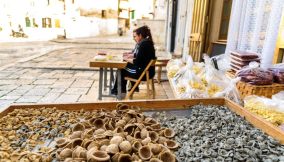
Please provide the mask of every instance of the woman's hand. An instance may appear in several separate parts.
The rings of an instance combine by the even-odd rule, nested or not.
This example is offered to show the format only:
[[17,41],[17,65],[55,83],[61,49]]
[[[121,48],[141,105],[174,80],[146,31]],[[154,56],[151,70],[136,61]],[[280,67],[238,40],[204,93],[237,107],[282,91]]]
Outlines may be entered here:
[[131,52],[130,54],[128,53],[129,54],[123,53],[123,59],[124,61],[131,60],[132,60],[134,56]]
[[125,59],[126,62],[134,64],[133,63],[133,59]]

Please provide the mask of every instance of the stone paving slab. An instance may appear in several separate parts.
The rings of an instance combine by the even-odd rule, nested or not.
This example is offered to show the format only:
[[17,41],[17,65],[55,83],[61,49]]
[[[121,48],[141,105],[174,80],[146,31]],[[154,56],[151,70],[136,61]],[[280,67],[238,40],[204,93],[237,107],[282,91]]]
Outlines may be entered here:
[[72,80],[69,79],[67,80],[58,80],[53,84],[49,87],[56,88],[67,88],[71,86],[75,80],[76,79],[70,79]]
[[47,94],[51,89],[46,89],[48,88],[44,89],[43,88],[41,89],[32,89],[28,91],[25,95],[28,96],[43,96]]
[[66,94],[86,94],[88,92],[89,88],[69,88],[63,93]]
[[0,75],[1,80],[3,78],[7,78],[10,74],[11,76],[11,72],[1,72]]
[[15,96],[13,95],[18,96],[16,95],[20,96],[24,95],[28,90],[29,89],[16,89],[12,91],[7,94],[7,96]]
[[57,98],[54,102],[57,103],[72,103],[77,102],[77,101],[81,95],[73,95],[63,94]]
[[90,72],[86,71],[87,72],[80,72],[75,74],[74,77],[83,78],[90,78],[94,77],[94,72]]
[[9,90],[10,91],[15,89],[19,87],[18,85],[9,84],[5,85],[7,84],[3,85],[0,84],[0,90]]
[[19,103],[36,103],[44,96],[40,96],[36,95],[38,96],[23,96],[14,102]]
[[9,93],[11,91],[7,90],[0,90],[0,97],[5,95]]
[[35,85],[22,85],[20,86],[19,87],[18,85],[17,90],[27,90],[27,91],[35,87]]
[[95,80],[87,79],[79,79],[75,81],[75,82],[70,86],[74,88],[77,87],[78,88],[91,87],[94,81]]
[[39,100],[39,103],[53,103],[61,94],[62,93],[51,92],[47,94]]
[[1,112],[11,105],[11,104],[15,102],[14,100],[0,100],[0,112]]
[[51,93],[60,93],[65,92],[67,88],[60,87],[56,88],[57,87],[53,88],[52,88],[50,92]]
[[18,85],[28,85],[32,84],[35,80],[36,79],[25,79],[19,78],[17,82],[15,83]]
[[1,79],[0,81],[0,85],[5,85],[16,84],[17,80],[15,79]]
[[0,100],[16,100],[22,97],[21,95],[13,95],[7,94],[9,95],[6,95],[2,97],[0,97]]
[[36,85],[45,84],[50,85],[54,83],[56,80],[57,79],[39,79],[35,81],[32,83]]

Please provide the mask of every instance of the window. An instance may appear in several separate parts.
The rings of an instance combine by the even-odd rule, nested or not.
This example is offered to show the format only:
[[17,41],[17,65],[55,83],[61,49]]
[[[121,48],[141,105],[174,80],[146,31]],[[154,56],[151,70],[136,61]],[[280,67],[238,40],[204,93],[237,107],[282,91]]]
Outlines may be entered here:
[[101,12],[101,16],[102,18],[106,18],[106,10],[102,10]]
[[31,19],[33,20],[33,27],[38,28],[38,24],[36,23],[35,18]]
[[60,20],[59,19],[55,19],[55,28],[60,28]]
[[31,27],[31,23],[29,17],[25,17],[26,27]]
[[224,0],[223,3],[222,15],[221,20],[219,34],[219,40],[227,40],[229,24],[231,11],[232,4],[232,0]]
[[51,28],[52,26],[51,22],[51,18],[42,18],[42,27],[45,28]]

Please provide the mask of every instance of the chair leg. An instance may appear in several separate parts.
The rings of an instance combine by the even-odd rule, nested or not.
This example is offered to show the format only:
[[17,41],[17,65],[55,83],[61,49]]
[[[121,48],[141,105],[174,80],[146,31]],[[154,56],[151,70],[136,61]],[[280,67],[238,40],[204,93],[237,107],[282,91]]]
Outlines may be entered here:
[[155,99],[155,91],[154,80],[152,78],[151,81],[152,91],[153,99]]
[[147,95],[150,100],[150,88],[149,90],[150,86],[150,82],[149,73],[147,70],[146,74],[146,78],[147,84],[146,82],[147,86]]
[[133,94],[136,87],[139,85],[140,81],[136,81],[134,85],[128,94],[127,93],[126,99],[132,99],[133,98]]
[[162,70],[162,66],[158,66],[158,70],[157,81],[159,85],[161,82],[161,76]]
[[150,93],[150,83],[148,79],[146,85],[147,83],[147,95],[149,99]]

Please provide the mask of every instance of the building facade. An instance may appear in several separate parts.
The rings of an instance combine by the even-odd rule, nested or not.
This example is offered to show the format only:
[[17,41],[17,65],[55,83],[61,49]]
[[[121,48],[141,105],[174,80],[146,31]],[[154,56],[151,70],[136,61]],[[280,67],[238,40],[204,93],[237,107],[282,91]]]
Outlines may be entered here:
[[13,33],[24,33],[26,37],[32,40],[48,40],[56,38],[60,35],[63,35],[67,38],[71,38],[86,37],[109,34],[116,34],[118,26],[117,15],[117,8],[118,4],[117,0],[109,0],[105,1],[93,0],[20,0],[1,0],[0,7],[0,35],[2,39],[13,37],[20,37],[23,35],[13,35]]

